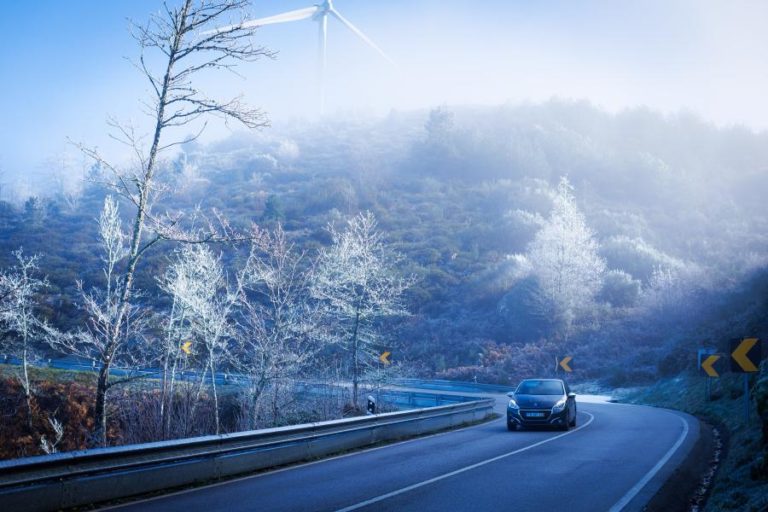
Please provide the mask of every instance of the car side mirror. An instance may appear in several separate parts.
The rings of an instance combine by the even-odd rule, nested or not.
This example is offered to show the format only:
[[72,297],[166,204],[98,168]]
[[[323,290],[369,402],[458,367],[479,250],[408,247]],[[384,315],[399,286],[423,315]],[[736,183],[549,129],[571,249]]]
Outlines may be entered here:
[[572,392],[568,393],[567,397],[570,399],[572,399],[576,397],[576,394]]
[[514,392],[511,391],[506,394],[508,397],[513,398],[514,396]]

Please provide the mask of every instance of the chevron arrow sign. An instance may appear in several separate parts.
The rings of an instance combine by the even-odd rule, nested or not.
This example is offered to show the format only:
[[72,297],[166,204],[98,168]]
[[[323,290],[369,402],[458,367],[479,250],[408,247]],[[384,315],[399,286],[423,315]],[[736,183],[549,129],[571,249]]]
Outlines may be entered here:
[[731,371],[742,373],[751,373],[760,371],[758,367],[762,356],[762,344],[760,338],[745,338],[731,341]]

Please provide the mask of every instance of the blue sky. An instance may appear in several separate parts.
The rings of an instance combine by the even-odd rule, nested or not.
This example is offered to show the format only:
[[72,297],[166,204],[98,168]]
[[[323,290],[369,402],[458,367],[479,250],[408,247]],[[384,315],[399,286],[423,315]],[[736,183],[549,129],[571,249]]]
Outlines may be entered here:
[[[329,23],[328,112],[384,114],[392,108],[411,109],[444,104],[544,101],[552,97],[586,99],[611,111],[643,105],[665,112],[692,110],[703,118],[722,125],[738,123],[760,130],[768,128],[768,33],[763,26],[768,18],[768,2],[743,0],[728,1],[686,0],[335,0],[336,8],[382,47],[398,64],[393,68],[332,19]],[[71,151],[66,138],[109,148],[105,121],[110,116],[142,124],[139,103],[147,88],[125,57],[137,57],[137,49],[129,34],[126,18],[142,21],[161,4],[156,0],[42,0],[6,2],[0,24],[3,43],[0,47],[0,113],[0,170],[7,176],[37,176]],[[276,60],[251,63],[239,69],[244,79],[231,76],[204,79],[200,85],[213,96],[243,93],[248,101],[265,109],[275,121],[312,117],[316,114],[315,75],[317,47],[316,25],[308,21],[263,27],[256,41],[280,52]],[[260,17],[310,5],[312,0],[254,1],[251,13]],[[226,136],[226,129],[214,126],[208,138]]]

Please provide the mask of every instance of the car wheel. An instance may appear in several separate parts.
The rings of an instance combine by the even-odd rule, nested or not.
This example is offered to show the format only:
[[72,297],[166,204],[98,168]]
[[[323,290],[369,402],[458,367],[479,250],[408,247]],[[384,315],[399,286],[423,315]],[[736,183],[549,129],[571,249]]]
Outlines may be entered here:
[[517,430],[517,426],[515,423],[507,421],[507,427],[508,431],[515,431]]

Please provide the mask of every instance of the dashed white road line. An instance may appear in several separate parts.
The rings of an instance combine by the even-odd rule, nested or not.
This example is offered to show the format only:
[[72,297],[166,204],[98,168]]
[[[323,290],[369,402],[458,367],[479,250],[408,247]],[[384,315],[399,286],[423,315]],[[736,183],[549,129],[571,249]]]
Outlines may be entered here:
[[590,418],[587,422],[577,428],[518,449],[462,468],[423,481],[352,505],[335,511],[336,512],[350,512],[382,501],[443,480],[503,459],[526,451],[574,433],[586,427],[592,423],[595,417],[592,414],[585,412]]
[[431,438],[440,437],[455,433],[478,428],[500,420],[496,419],[490,421],[440,432],[389,443],[373,447],[367,447],[347,453],[329,456],[319,460],[291,464],[285,467],[276,469],[269,469],[259,473],[238,477],[230,478],[217,482],[189,488],[145,498],[130,500],[113,505],[106,505],[97,509],[100,512],[115,510],[143,503],[157,501],[172,497],[206,490],[217,487],[221,487],[247,480],[252,480],[298,469],[309,466],[317,465],[340,459],[353,457],[401,445],[413,443]]

